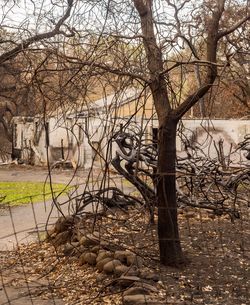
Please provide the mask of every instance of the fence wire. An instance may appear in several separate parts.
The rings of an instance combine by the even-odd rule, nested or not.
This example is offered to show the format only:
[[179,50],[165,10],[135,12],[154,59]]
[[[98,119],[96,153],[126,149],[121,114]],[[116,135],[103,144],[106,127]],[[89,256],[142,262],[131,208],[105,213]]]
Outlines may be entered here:
[[[142,190],[135,181],[140,181],[140,185],[154,190],[155,185],[149,174],[154,172],[153,146],[150,142],[151,159],[145,157],[148,151],[140,138],[139,148],[137,142],[121,140],[121,136],[129,137],[134,136],[127,131],[119,136],[120,142],[127,148],[119,155],[124,157],[120,162],[121,168],[127,162],[137,162],[136,173],[133,173],[134,180],[128,175],[122,175],[123,171],[117,172],[105,163],[111,156],[94,159],[91,169],[81,172],[82,183],[72,184],[64,192],[52,194],[52,199],[47,199],[40,203],[36,203],[36,196],[29,196],[29,203],[21,207],[15,207],[11,201],[1,205],[1,234],[0,238],[1,256],[1,273],[0,304],[18,305],[27,304],[49,305],[54,304],[209,304],[247,304],[249,299],[249,253],[250,248],[249,203],[249,167],[240,165],[232,168],[218,157],[217,161],[192,155],[183,162],[183,158],[177,162],[177,193],[179,205],[178,214],[181,242],[186,262],[178,268],[166,267],[160,264],[157,230],[157,208],[149,208],[150,200],[142,196]],[[56,168],[48,172],[51,177]]]

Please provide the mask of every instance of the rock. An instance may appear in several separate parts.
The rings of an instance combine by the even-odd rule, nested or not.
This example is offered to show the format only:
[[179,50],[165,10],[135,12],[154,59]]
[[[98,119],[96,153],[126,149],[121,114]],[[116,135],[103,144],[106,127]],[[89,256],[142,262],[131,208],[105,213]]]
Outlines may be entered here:
[[129,286],[135,282],[139,282],[142,280],[139,277],[135,276],[122,275],[118,280],[118,284],[123,287],[125,288]]
[[80,266],[86,263],[84,257],[85,253],[84,253],[80,255],[79,260],[79,264]]
[[75,248],[79,247],[80,245],[78,241],[73,241],[69,243]]
[[58,233],[52,241],[52,242],[55,246],[59,246],[66,243],[70,238],[71,237],[71,233],[68,231],[63,231],[65,232]]
[[130,266],[133,264],[134,264],[134,263],[136,259],[136,255],[132,254],[132,255],[127,256],[126,261],[127,265]]
[[146,289],[142,287],[130,287],[132,288],[128,288],[123,294],[124,296],[129,295],[139,295],[137,294],[149,295],[149,291]]
[[77,248],[80,253],[82,253],[86,252],[86,248],[84,246],[80,245],[81,246],[77,246],[79,247]]
[[79,265],[82,265],[87,263],[87,264],[91,265],[95,265],[96,263],[96,254],[91,252],[86,252],[82,254],[81,255],[79,258]]
[[156,273],[151,270],[152,269],[147,268],[144,268],[140,269],[140,277],[144,279],[151,280],[155,282],[157,282],[161,279],[160,278],[159,274]]
[[131,254],[127,256],[127,265],[129,266],[134,265],[138,267],[139,268],[141,268],[143,265],[143,260],[139,257],[133,254],[131,256]]
[[122,264],[123,265],[120,265],[116,266],[114,271],[115,275],[120,276],[123,274],[126,274],[128,272],[129,268],[129,267],[126,266]]
[[142,274],[141,277],[150,281],[158,282],[160,279],[160,278],[159,274],[151,272],[151,273],[146,274]]
[[145,275],[141,275],[142,278],[150,281],[158,282],[160,280],[160,276],[157,274],[152,272],[152,273],[147,274]]
[[103,267],[103,271],[107,273],[113,273],[115,269],[116,266],[121,265],[121,262],[119,260],[113,259],[115,260],[112,260],[104,265]]
[[126,264],[127,262],[127,257],[130,255],[134,255],[131,252],[118,250],[116,252],[115,250],[114,257],[114,258],[120,260],[121,262]]
[[70,243],[66,243],[63,248],[62,251],[65,256],[67,256],[71,255],[74,251],[75,247],[71,244]]
[[106,258],[105,258],[97,262],[96,269],[97,267],[98,271],[102,272],[103,270],[104,265],[109,262],[113,260],[112,258],[108,257]]
[[139,269],[135,266],[130,266],[127,273],[126,274],[126,275],[131,276],[138,276],[139,274]]
[[77,228],[75,231],[75,235],[78,241],[80,242],[81,239],[84,235],[85,237],[85,233],[87,233],[82,229]]
[[86,248],[83,246],[81,245],[79,246],[74,249],[74,255],[78,257],[79,257],[84,253],[86,252]]
[[121,247],[119,244],[119,239],[114,238],[112,241],[113,242],[105,241],[102,240],[100,244],[101,245],[103,249],[114,252],[118,250],[120,251]]
[[75,263],[79,262],[79,258],[76,256],[70,256],[69,258],[68,256],[67,262],[71,263]]
[[100,246],[105,249],[108,249],[109,247],[109,243],[107,241],[103,241],[103,239],[100,243]]
[[72,216],[67,216],[65,217],[60,217],[57,221],[55,225],[55,231],[56,233],[60,233],[65,231],[73,227],[75,218]]
[[186,218],[194,218],[197,214],[193,211],[189,211],[184,214]]
[[58,234],[54,232],[54,233],[49,235],[48,233],[46,236],[46,241],[50,241],[54,239],[57,235]]
[[134,285],[134,287],[139,287],[155,293],[158,293],[158,289],[154,286],[144,282],[136,282]]
[[142,294],[137,294],[135,295],[125,295],[123,298],[123,304],[126,305],[159,305],[160,303],[156,301],[153,300],[150,296]]
[[109,279],[109,276],[103,273],[99,274],[96,276],[96,282],[100,283],[104,283],[102,282],[105,281],[108,277]]
[[72,242],[79,242],[78,237],[77,239],[77,235],[73,234],[75,235],[72,235],[72,240],[71,238]]
[[[82,246],[86,247],[87,245],[88,239],[84,236],[82,236],[79,242],[81,246]],[[91,244],[90,245],[91,247]]]
[[95,237],[90,235],[86,236],[83,236],[80,240],[80,245],[84,245],[82,246],[87,247],[95,246],[99,244],[99,240]]
[[86,264],[87,262],[88,264],[93,266],[94,265],[96,264],[96,259],[97,255],[95,253],[91,252],[86,252],[88,253],[85,253],[83,258]]
[[97,262],[98,262],[106,258],[111,258],[109,257],[113,258],[113,256],[114,256],[112,252],[103,250],[101,251],[100,251],[97,257]]
[[98,253],[100,249],[100,245],[97,245],[91,248],[91,252],[98,254],[96,253]]
[[55,230],[55,227],[54,227],[51,229],[47,230],[46,235],[46,240],[50,240],[56,236],[57,234]]
[[96,231],[93,231],[95,232],[85,235],[89,238],[93,238],[91,237],[98,239],[100,243],[100,232]]

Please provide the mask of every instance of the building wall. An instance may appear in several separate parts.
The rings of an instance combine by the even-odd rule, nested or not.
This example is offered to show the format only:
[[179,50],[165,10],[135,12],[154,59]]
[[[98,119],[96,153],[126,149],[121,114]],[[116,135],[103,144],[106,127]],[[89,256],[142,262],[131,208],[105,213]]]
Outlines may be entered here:
[[[239,142],[243,141],[246,134],[250,134],[250,120],[183,120],[184,131],[187,137],[194,143],[198,143],[203,152],[211,158],[216,158],[218,155],[215,146],[216,145],[218,149],[218,143],[221,139],[223,142],[223,148],[225,156],[226,156],[231,152],[235,151]],[[245,159],[242,152],[237,151],[231,155],[231,161],[235,163]],[[180,154],[183,150],[183,146],[179,137],[177,140],[177,150]]]
[[[86,118],[73,118],[67,119],[55,117],[51,118],[47,121],[48,135],[46,136],[45,127],[41,126],[37,118],[15,118],[14,122],[16,125],[16,135],[13,140],[16,148],[21,150],[21,158],[29,163],[43,165],[47,164],[47,143],[48,145],[48,154],[50,165],[61,159],[70,160],[76,165],[87,168],[91,167],[94,159],[94,166],[100,167],[104,166],[104,159],[110,159],[115,155],[117,147],[115,144],[110,142],[110,136],[120,129],[122,120],[112,121],[111,116],[107,119],[106,115]],[[191,143],[198,144],[202,151],[211,158],[215,158],[218,156],[216,147],[221,139],[223,140],[223,148],[225,156],[236,149],[238,143],[243,140],[245,135],[250,133],[250,127],[249,120],[182,120],[183,130],[186,137]],[[157,128],[157,121],[145,120],[143,123],[143,129],[145,132],[145,139],[152,139],[152,128]],[[180,156],[184,150],[183,142],[177,137],[177,152]],[[232,155],[231,161],[237,162],[245,157],[236,153]],[[35,135],[39,134],[38,133],[40,127],[40,136],[35,141]],[[136,121],[139,127],[141,122],[139,117]]]

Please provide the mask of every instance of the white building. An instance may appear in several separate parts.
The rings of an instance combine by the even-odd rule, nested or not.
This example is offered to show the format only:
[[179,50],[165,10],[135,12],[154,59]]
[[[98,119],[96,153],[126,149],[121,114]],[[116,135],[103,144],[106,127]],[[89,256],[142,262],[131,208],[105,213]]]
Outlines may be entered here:
[[[61,160],[69,161],[74,166],[80,166],[88,169],[94,161],[97,166],[104,165],[104,160],[112,158],[108,154],[114,155],[116,148],[115,144],[110,140],[110,136],[120,129],[125,120],[131,120],[141,127],[145,135],[145,139],[152,138],[153,129],[158,127],[155,117],[151,99],[141,95],[141,91],[134,89],[128,89],[118,94],[110,95],[95,102],[77,111],[71,111],[64,113],[60,110],[49,117],[15,117],[13,120],[14,127],[13,138],[13,155],[27,163],[39,165],[53,164]],[[243,140],[245,135],[250,133],[250,127],[249,120],[202,120],[184,119],[182,121],[185,137],[198,144],[204,153],[211,158],[218,158],[218,145],[219,141],[223,141],[223,152],[225,157],[229,155],[231,151],[235,150],[239,142]],[[177,138],[177,151],[180,155],[184,149],[180,138]],[[233,162],[238,162],[240,158],[245,158],[237,153],[235,156],[231,156]]]
[[49,162],[51,164],[61,160],[68,160],[75,166],[79,166],[87,168],[91,166],[93,160],[101,160],[105,155],[109,135],[117,124],[118,119],[115,115],[116,109],[138,99],[139,92],[135,89],[130,89],[118,94],[110,95],[94,102],[88,108],[86,106],[78,111],[70,111],[66,113],[59,111],[48,117],[37,116],[35,117],[13,117],[13,156],[29,164],[41,165],[45,165]]

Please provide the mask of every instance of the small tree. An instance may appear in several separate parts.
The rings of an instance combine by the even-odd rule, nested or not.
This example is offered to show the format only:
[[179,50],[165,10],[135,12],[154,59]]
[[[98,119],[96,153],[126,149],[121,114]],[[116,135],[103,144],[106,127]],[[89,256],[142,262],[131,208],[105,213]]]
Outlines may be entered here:
[[[69,76],[68,82],[78,79],[79,75],[100,78],[107,75],[112,75],[111,80],[115,81],[113,75],[117,76],[124,80],[123,85],[129,86],[135,85],[150,89],[159,124],[158,141],[158,161],[156,176],[158,219],[158,232],[161,264],[168,265],[183,263],[185,260],[182,252],[178,228],[176,190],[176,172],[175,168],[176,152],[176,136],[177,124],[190,108],[196,104],[213,86],[218,76],[222,73],[232,57],[227,54],[221,46],[237,29],[242,28],[249,19],[249,10],[247,6],[247,1],[207,0],[200,1],[188,0],[179,1],[173,0],[140,0],[126,1],[104,0],[78,1],[68,0],[63,17],[57,22],[51,31],[34,35],[19,42],[9,51],[5,51],[0,57],[0,65],[37,42],[47,41],[46,46],[57,46],[56,51],[59,57],[65,57],[72,66],[73,73]],[[192,93],[188,95],[184,94],[185,79],[197,71],[198,75],[196,85]],[[235,22],[224,23],[225,17],[230,11],[231,7],[241,4],[241,13]],[[70,14],[74,4],[76,13],[69,22],[68,26],[64,25]],[[64,35],[65,39],[51,42],[51,38],[59,34]],[[241,42],[242,48],[246,47],[246,42]],[[116,81],[116,86],[123,82]],[[68,37],[74,35],[74,39]]]
[[[158,168],[157,172],[158,178],[157,190],[158,198],[158,230],[161,262],[166,265],[174,263],[175,264],[183,261],[183,256],[180,243],[178,228],[176,194],[176,187],[175,183],[176,177],[175,171],[176,149],[176,133],[177,125],[179,121],[191,107],[195,105],[209,90],[212,86],[217,76],[218,67],[217,58],[219,41],[234,31],[250,18],[248,15],[232,26],[226,29],[220,29],[220,25],[225,9],[225,1],[214,1],[210,3],[204,1],[204,3],[210,11],[205,24],[206,30],[204,34],[206,55],[203,61],[204,69],[202,82],[198,88],[181,102],[177,107],[173,108],[169,99],[169,94],[166,79],[170,69],[165,69],[163,54],[155,35],[155,20],[153,12],[153,1],[134,0],[134,4],[140,17],[143,39],[151,81],[149,85],[151,89],[153,98],[159,121],[159,143]],[[176,19],[177,33],[181,38],[181,26],[178,17],[180,10],[188,1],[183,2],[181,5],[177,6],[173,2],[167,1],[174,11]],[[202,64],[193,43],[189,40],[183,34],[183,38],[191,49],[194,57]],[[176,62],[175,66],[182,65],[182,62]]]
[[[94,14],[97,8],[101,12],[95,22],[89,17],[87,25],[80,35],[88,31],[95,32],[97,38],[92,42],[82,40],[82,46],[86,45],[93,52],[85,53],[83,48],[82,56],[73,59],[84,67],[91,67],[96,74],[111,73],[137,81],[145,87],[149,87],[151,92],[159,123],[158,142],[157,188],[158,230],[161,263],[167,265],[183,263],[185,260],[182,252],[177,221],[176,176],[175,164],[176,156],[176,136],[177,124],[190,108],[196,104],[212,87],[218,75],[218,71],[222,72],[229,63],[220,43],[245,24],[249,19],[249,14],[246,6],[242,17],[234,23],[225,25],[223,22],[225,14],[229,12],[232,2],[224,0],[208,1],[172,1],[134,0],[121,3],[114,1],[91,1],[88,5],[88,16],[90,11]],[[183,79],[196,71],[195,66],[199,71],[199,81],[191,94],[184,96],[183,91]],[[82,20],[87,20],[86,13],[81,15]],[[89,10],[93,2],[96,6]],[[185,58],[182,49],[186,50]]]

